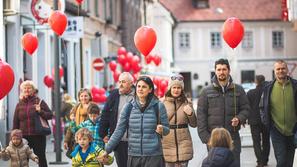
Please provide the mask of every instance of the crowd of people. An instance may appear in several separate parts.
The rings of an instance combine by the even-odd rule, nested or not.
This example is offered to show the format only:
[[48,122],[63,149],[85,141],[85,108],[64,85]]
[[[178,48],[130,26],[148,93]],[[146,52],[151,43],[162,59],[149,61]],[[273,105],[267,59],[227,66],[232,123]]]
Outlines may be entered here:
[[[118,87],[110,92],[104,107],[100,109],[97,104],[92,102],[92,96],[89,89],[83,88],[78,93],[78,104],[74,103],[69,95],[64,95],[61,107],[62,119],[65,124],[63,145],[67,156],[72,159],[72,166],[99,166],[110,165],[115,160],[109,154],[113,152],[118,167],[187,167],[193,156],[193,148],[192,137],[189,130],[189,126],[197,129],[201,141],[206,144],[208,154],[202,163],[202,167],[240,167],[241,142],[239,132],[240,128],[246,124],[250,124],[254,150],[258,167],[268,166],[270,147],[270,136],[278,167],[289,167],[293,166],[296,143],[295,134],[297,130],[297,80],[289,77],[287,63],[281,59],[274,63],[274,81],[266,82],[264,75],[256,75],[255,79],[256,87],[246,93],[240,85],[233,82],[230,72],[230,66],[227,59],[218,59],[214,66],[215,74],[211,81],[201,92],[198,101],[196,113],[193,107],[192,100],[186,97],[184,88],[185,82],[183,76],[179,74],[175,74],[170,77],[167,91],[162,99],[155,96],[155,86],[150,76],[140,76],[134,84],[132,75],[125,71],[119,76]],[[33,160],[41,167],[48,167],[45,153],[46,143],[46,134],[39,131],[36,126],[36,118],[46,120],[52,119],[54,115],[44,100],[38,97],[37,90],[32,81],[27,80],[20,85],[21,93],[14,113],[13,126],[9,145],[0,152],[0,157],[4,160],[11,160],[11,166],[28,166],[29,159]]]

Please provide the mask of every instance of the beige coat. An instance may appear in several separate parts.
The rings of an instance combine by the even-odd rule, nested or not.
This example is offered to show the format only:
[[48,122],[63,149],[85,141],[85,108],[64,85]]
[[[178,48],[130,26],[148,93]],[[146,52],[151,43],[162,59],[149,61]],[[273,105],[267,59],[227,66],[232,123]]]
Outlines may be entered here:
[[10,141],[9,145],[5,150],[5,151],[2,155],[2,159],[6,161],[10,159],[11,161],[10,166],[13,167],[29,167],[29,162],[28,160],[29,158],[33,160],[36,158],[38,158],[29,147],[28,144],[27,140],[23,138],[23,139],[22,143],[18,146],[17,147],[13,145],[12,141]]
[[[166,162],[174,162],[187,161],[193,158],[193,146],[191,136],[188,128],[182,128],[178,129],[170,129],[170,131],[169,135],[163,137],[162,143],[164,158]],[[175,99],[171,97],[166,97],[164,101],[164,104],[166,108],[169,121],[169,124],[172,125],[188,124],[192,127],[196,127],[197,125],[197,121],[195,113],[191,102],[182,104],[180,100],[179,99]],[[183,111],[187,108],[191,110],[192,110],[192,114],[188,115]],[[187,107],[184,106],[189,105],[190,107],[191,108]],[[176,108],[175,106],[176,103]]]

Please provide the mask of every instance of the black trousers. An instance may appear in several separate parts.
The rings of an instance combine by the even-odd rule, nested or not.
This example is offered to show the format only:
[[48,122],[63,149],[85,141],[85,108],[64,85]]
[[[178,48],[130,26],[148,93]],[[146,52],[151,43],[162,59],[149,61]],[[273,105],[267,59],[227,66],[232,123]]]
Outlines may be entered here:
[[268,160],[269,160],[270,146],[270,136],[269,132],[265,126],[261,123],[254,125],[250,125],[251,129],[252,138],[253,142],[253,146],[255,154],[257,159],[257,163],[260,164],[267,164]]
[[128,156],[128,164],[126,164],[130,167],[165,167],[165,163],[164,159],[162,155],[158,156],[142,156],[144,157],[138,156]]
[[32,148],[34,153],[38,156],[39,160],[39,167],[47,167],[46,152],[46,136],[42,135],[33,135],[31,136],[23,136],[28,142],[29,147]]
[[120,142],[117,146],[114,151],[114,155],[116,159],[117,166],[120,167],[127,167],[128,151],[128,142],[126,141],[120,141]]

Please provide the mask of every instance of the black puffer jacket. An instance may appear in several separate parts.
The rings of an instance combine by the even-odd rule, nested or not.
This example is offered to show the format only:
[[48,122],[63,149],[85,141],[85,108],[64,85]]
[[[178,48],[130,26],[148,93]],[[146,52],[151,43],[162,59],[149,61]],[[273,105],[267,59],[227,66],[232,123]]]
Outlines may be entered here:
[[202,165],[201,167],[236,167],[234,161],[233,153],[228,148],[220,147],[213,147],[209,152],[207,157],[203,160]]
[[[228,85],[223,89],[218,83],[218,82],[215,76],[212,80],[212,84],[204,89],[203,90],[200,97],[198,101],[197,113],[198,133],[200,138],[203,143],[207,143],[210,137],[210,134],[213,129],[217,127],[223,127],[227,129],[231,133],[238,133],[241,123],[245,122],[249,115],[250,109],[249,102],[243,88],[239,85],[232,83],[232,79],[230,77]],[[232,127],[231,120],[236,116],[240,120],[240,124],[236,127]]]

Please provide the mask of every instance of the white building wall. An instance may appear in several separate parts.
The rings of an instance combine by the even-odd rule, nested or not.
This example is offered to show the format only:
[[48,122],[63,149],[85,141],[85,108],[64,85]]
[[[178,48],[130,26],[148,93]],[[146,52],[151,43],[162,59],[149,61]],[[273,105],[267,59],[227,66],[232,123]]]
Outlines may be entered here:
[[[262,22],[259,21],[255,22],[243,22],[246,31],[253,31],[253,48],[247,49],[242,47],[241,43],[233,50],[227,45],[221,36],[222,47],[215,49],[211,48],[210,35],[211,32],[221,32],[223,22],[179,22],[174,30],[174,47],[175,63],[176,69],[180,69],[180,72],[191,72],[192,74],[197,73],[199,77],[198,81],[192,79],[192,89],[195,90],[198,85],[202,85],[206,82],[210,83],[210,76],[211,71],[214,71],[214,61],[220,58],[228,58],[231,65],[231,74],[237,83],[241,83],[241,70],[255,70],[255,75],[259,74],[263,74],[268,80],[272,79],[273,62],[277,59],[284,59],[290,62],[297,63],[297,50],[296,46],[297,40],[297,33],[292,30],[292,24],[288,22],[282,22],[278,21],[272,22]],[[276,31],[280,30],[284,32],[284,48],[280,49],[276,49],[272,47],[272,31]],[[183,49],[179,47],[179,41],[178,34],[181,32],[186,32],[190,33],[190,49]],[[293,77],[297,78],[297,74],[294,70]],[[292,68],[289,64],[289,69]]]
[[[147,7],[147,25],[151,26],[156,32],[157,36],[157,40],[156,44],[154,48],[151,52],[153,54],[157,54],[161,55],[162,59],[161,63],[157,68],[152,62],[151,65],[147,66],[148,71],[153,72],[162,71],[166,76],[166,73],[170,73],[171,69],[170,65],[173,61],[172,38],[172,29],[174,22],[170,14],[160,3],[156,2],[154,2]],[[145,61],[144,64],[146,64]]]

